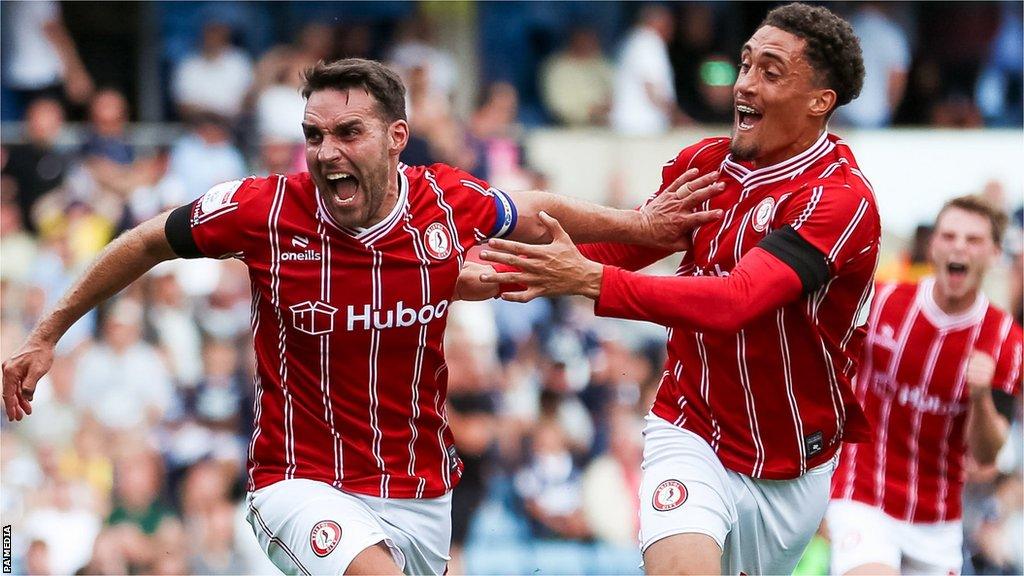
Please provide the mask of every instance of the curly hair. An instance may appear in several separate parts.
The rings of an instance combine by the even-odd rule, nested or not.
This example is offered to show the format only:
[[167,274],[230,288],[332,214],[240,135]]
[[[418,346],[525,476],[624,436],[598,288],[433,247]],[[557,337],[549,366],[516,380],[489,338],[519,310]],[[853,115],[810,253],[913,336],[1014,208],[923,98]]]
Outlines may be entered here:
[[771,26],[792,34],[806,41],[805,53],[812,67],[818,75],[818,81],[836,92],[837,98],[836,107],[844,105],[858,97],[863,85],[865,71],[860,43],[849,23],[826,8],[799,3],[792,3],[772,9],[758,27]]

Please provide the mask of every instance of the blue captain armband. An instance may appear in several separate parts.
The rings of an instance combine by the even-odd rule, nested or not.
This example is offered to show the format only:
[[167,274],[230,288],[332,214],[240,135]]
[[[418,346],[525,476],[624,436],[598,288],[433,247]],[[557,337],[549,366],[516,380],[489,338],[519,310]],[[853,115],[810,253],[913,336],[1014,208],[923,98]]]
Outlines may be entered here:
[[492,187],[489,191],[491,193],[496,205],[496,220],[495,225],[488,237],[494,237],[501,238],[506,236],[515,230],[518,216],[515,204],[509,195],[503,191]]

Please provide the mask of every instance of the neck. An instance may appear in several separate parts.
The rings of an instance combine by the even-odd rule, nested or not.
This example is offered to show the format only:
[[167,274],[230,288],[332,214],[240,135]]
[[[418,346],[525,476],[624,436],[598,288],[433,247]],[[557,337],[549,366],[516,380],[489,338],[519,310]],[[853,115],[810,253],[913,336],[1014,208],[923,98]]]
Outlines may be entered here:
[[384,199],[376,212],[369,220],[365,227],[369,228],[384,220],[390,214],[397,202],[399,195],[399,177],[396,164],[389,163],[389,170],[388,184]]
[[778,150],[754,159],[752,162],[754,169],[759,169],[767,166],[771,166],[785,161],[809,149],[820,137],[824,131],[824,126],[821,129],[805,134],[796,139],[789,145]]
[[940,283],[936,281],[933,286],[932,293],[933,299],[939,308],[946,314],[953,315],[962,313],[970,309],[974,304],[978,298],[979,290],[977,289],[968,292],[961,297],[957,297],[947,293],[941,288]]

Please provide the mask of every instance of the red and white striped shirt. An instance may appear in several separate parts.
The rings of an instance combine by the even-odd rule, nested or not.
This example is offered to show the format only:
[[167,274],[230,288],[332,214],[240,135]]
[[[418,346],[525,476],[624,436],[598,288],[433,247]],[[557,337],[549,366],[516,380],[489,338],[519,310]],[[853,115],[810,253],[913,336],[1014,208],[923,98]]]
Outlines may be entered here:
[[[661,191],[687,170],[696,166],[703,173],[720,169],[726,190],[702,207],[726,211],[722,220],[698,228],[692,235],[693,249],[683,257],[677,276],[727,276],[744,255],[775,230],[788,225],[826,258],[830,276],[825,285],[789,304],[753,320],[739,331],[698,331],[669,327],[668,360],[652,412],[665,420],[702,436],[711,446],[727,468],[758,478],[791,479],[832,458],[842,441],[865,441],[871,434],[850,385],[864,333],[878,251],[880,228],[874,197],[849,148],[836,137],[824,133],[808,150],[776,165],[754,170],[730,158],[728,138],[707,139],[684,150],[664,168]],[[666,254],[621,246],[590,245],[583,248],[585,254],[602,262],[636,269]],[[617,306],[602,295],[597,308]]]
[[191,233],[200,254],[213,257],[236,256],[248,265],[252,289],[252,324],[257,365],[254,432],[249,449],[250,491],[284,479],[299,478],[319,480],[351,492],[391,498],[437,497],[457,484],[461,471],[445,411],[447,374],[442,345],[446,314],[466,251],[489,237],[506,235],[515,225],[515,207],[506,194],[457,169],[437,163],[429,167],[399,166],[399,199],[393,211],[381,222],[363,230],[338,227],[323,204],[308,173],[255,178],[219,185],[191,205]]
[[993,307],[982,294],[968,311],[955,315],[945,314],[933,300],[934,279],[928,277],[919,284],[885,284],[878,287],[871,315],[861,368],[856,379],[856,392],[876,430],[875,443],[852,446],[842,454],[840,467],[833,477],[833,498],[857,500],[883,509],[889,516],[909,522],[931,523],[960,519],[966,448],[965,423],[970,401],[965,376],[969,356],[973,350],[983,351],[997,360],[993,388],[1011,394],[1020,394],[1022,343],[1021,330],[1007,313]]

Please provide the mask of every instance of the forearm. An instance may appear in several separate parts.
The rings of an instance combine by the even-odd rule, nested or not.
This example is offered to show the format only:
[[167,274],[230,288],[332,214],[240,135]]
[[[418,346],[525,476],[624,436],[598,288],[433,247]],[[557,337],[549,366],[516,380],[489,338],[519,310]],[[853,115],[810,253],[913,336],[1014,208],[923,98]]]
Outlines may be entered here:
[[978,463],[983,465],[992,464],[1008,437],[1008,425],[1005,419],[998,412],[993,401],[991,391],[984,388],[973,392],[969,404],[969,409],[966,428],[967,440],[972,456]]
[[30,339],[55,344],[71,325],[91,309],[121,290],[160,262],[176,257],[165,238],[163,228],[167,214],[161,214],[122,235],[109,244],[85,272],[64,295],[53,310],[44,316],[33,330]]
[[519,224],[516,231],[510,237],[515,240],[532,243],[545,243],[551,241],[551,235],[539,222],[538,213],[543,211],[559,221],[562,227],[576,243],[612,241],[633,244],[650,241],[644,229],[642,214],[635,210],[615,209],[556,194],[538,191],[509,192],[519,211]]
[[662,325],[702,331],[735,332],[765,313],[783,306],[797,299],[803,290],[800,279],[792,269],[760,249],[754,249],[752,258],[746,259],[726,277],[665,277],[641,275],[605,266],[595,310],[598,315],[649,321]]

